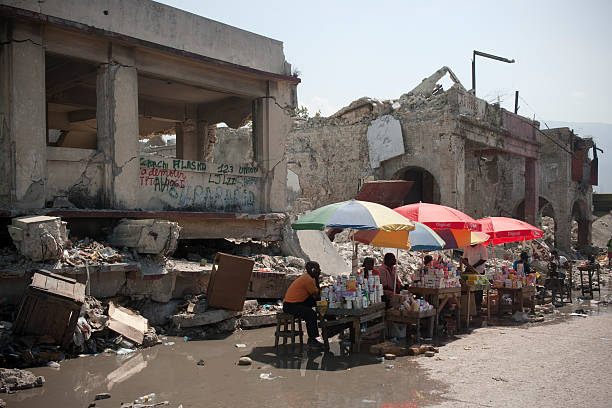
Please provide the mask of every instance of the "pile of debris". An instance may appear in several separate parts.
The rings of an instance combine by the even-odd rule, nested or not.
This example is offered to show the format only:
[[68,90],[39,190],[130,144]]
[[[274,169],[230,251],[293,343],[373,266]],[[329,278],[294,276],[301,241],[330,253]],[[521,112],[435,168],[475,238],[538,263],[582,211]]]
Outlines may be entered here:
[[63,252],[61,260],[64,263],[73,267],[89,265],[97,265],[107,263],[113,263],[133,261],[135,259],[135,255],[126,249],[119,251],[107,245],[87,238],[73,242],[68,240],[68,246]]

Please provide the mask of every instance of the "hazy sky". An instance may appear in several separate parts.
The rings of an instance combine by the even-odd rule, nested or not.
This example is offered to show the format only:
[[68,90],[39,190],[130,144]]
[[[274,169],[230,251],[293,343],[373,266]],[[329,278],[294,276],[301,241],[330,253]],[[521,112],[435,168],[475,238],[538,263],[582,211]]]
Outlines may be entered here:
[[574,122],[595,122],[612,123],[612,1],[518,1],[510,2],[474,1],[305,1],[299,2],[227,0],[223,1],[163,0],[166,4],[237,27],[283,41],[286,59],[301,72],[302,83],[298,86],[299,104],[328,115],[362,96],[384,99],[394,99],[409,91],[423,79],[444,65],[450,66],[467,89],[471,88],[471,56],[474,49],[517,60],[513,65],[477,57],[477,95],[489,101],[501,100],[502,105],[512,111],[514,104],[514,91],[519,89],[522,99],[519,114],[540,119]]

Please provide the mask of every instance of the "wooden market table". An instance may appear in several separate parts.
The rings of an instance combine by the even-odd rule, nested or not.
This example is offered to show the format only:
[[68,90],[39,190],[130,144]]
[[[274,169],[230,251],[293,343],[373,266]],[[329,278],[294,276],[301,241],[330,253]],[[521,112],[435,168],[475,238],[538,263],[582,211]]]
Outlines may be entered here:
[[433,288],[410,286],[408,290],[413,294],[421,296],[432,305],[433,305],[436,311],[435,322],[436,334],[439,329],[439,315],[448,301],[454,299],[456,303],[456,320],[457,330],[460,330],[460,317],[461,295],[461,287],[445,288]]
[[[352,352],[360,352],[361,337],[384,331],[385,327],[384,319],[386,306],[384,302],[380,302],[372,305],[367,308],[355,309],[316,307],[320,318],[319,324],[326,349],[329,349],[329,338],[340,333],[346,329],[350,329],[352,344]],[[361,330],[361,323],[368,323],[368,326],[362,334]]]
[[486,291],[487,305],[487,317],[490,322],[490,297],[489,293],[490,289],[490,284],[484,285],[461,285],[461,290],[462,294],[466,294],[467,298],[466,313],[466,329],[469,328],[471,317],[470,309],[471,305],[471,298],[474,292],[481,291]]
[[433,338],[433,331],[435,323],[434,320],[436,316],[436,310],[433,309],[428,311],[422,311],[416,312],[412,311],[388,310],[385,317],[385,324],[387,328],[387,334],[389,331],[389,327],[391,323],[409,324],[416,324],[416,333],[417,341],[421,338],[420,329],[420,323],[422,318],[428,321],[428,330],[429,338]]
[[503,295],[510,295],[512,300],[511,311],[513,313],[517,311],[523,312],[523,303],[524,297],[530,297],[532,302],[531,304],[535,306],[535,286],[526,286],[521,288],[516,288],[496,287],[498,294],[498,314],[501,316],[505,309],[502,300]]
[[[584,298],[585,293],[589,293],[591,298],[594,299],[593,292],[598,291],[601,298],[600,285],[600,268],[598,264],[594,265],[589,265],[577,266],[580,274],[580,281],[581,293]],[[584,272],[587,276],[588,287],[586,287],[583,277]],[[596,274],[597,286],[594,286],[594,280]]]

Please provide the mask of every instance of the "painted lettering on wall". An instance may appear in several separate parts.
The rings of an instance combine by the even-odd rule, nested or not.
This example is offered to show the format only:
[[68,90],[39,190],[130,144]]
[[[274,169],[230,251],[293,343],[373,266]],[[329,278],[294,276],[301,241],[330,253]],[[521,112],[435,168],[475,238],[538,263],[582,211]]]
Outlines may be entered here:
[[260,169],[256,166],[246,164],[240,165],[225,163],[209,163],[187,160],[150,157],[140,159],[140,183],[144,200],[160,200],[162,205],[175,208],[189,208],[207,211],[217,211],[230,212],[243,211],[248,212],[258,209],[257,197],[259,193],[259,184],[261,180]]

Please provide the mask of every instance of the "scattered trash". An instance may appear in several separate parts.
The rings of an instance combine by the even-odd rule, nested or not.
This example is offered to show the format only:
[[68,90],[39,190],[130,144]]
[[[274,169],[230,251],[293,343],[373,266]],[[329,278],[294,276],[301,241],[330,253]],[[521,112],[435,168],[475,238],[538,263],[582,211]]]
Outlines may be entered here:
[[531,321],[527,313],[518,311],[517,311],[512,315],[512,319],[516,322],[523,323]]
[[48,367],[55,369],[60,369],[60,364],[57,362],[53,361],[49,361],[47,364]]
[[148,402],[152,400],[156,397],[156,395],[155,393],[151,393],[146,395],[145,395],[138,398],[133,402],[138,403],[144,403]]
[[184,336],[184,341],[187,342],[191,340],[191,337],[187,336]]
[[119,348],[116,352],[117,355],[124,355],[132,353],[138,350],[135,349]]
[[465,345],[464,350],[470,350],[473,348],[470,346],[466,346]]
[[506,379],[501,377],[492,377],[493,380],[498,381],[504,382],[508,382],[510,381]]
[[388,370],[389,370],[393,369],[394,365],[388,364],[386,366],[385,364],[385,369]]
[[377,361],[382,363],[383,361],[384,363],[385,358],[383,357],[379,357],[378,356]]
[[196,364],[199,366],[203,366],[205,365],[205,361],[202,359],[200,359]]
[[457,358],[458,357],[450,356],[447,358],[450,360],[456,360]]
[[171,341],[167,342],[162,343],[167,346],[170,346],[175,344],[175,342]]
[[365,403],[370,403],[374,404],[377,402],[374,400],[364,399],[360,402]]
[[571,313],[568,315],[573,316],[577,316],[586,317],[584,318],[589,317],[589,315],[584,313]]
[[275,376],[277,377],[272,376],[272,373],[261,373],[259,376],[260,379],[269,380],[274,380],[282,377],[279,376]]
[[109,393],[100,393],[95,396],[94,400],[98,400],[107,399],[111,398],[111,394]]
[[251,365],[253,362],[251,358],[244,356],[246,357],[241,357],[238,362],[238,365]]
[[432,357],[436,354],[432,351],[428,351],[424,353],[425,357]]
[[239,343],[241,344],[236,344],[235,347],[238,348],[245,348],[247,347],[246,344],[245,344]]
[[386,353],[388,354],[385,354],[384,359],[389,360],[394,360],[396,359],[396,355],[390,353]]

